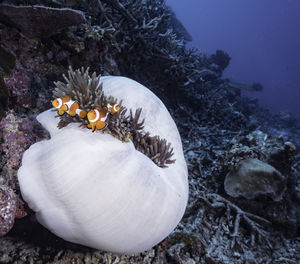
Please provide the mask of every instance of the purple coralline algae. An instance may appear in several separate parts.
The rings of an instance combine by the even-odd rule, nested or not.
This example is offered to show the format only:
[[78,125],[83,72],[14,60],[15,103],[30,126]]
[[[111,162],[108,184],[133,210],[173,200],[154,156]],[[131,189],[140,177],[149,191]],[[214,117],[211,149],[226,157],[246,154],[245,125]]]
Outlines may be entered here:
[[[40,138],[35,133],[41,128],[35,119],[26,118],[18,117],[13,110],[10,110],[5,117],[1,120],[0,125],[0,131],[2,141],[0,149],[6,161],[3,165],[2,170],[2,177],[5,177],[4,182],[8,182],[11,184],[17,183],[16,176],[16,172],[20,165],[22,156],[24,152],[28,147]],[[11,186],[14,188],[16,186]],[[1,176],[0,181],[1,183]]]
[[10,187],[4,185],[0,185],[0,237],[5,235],[13,227],[16,211],[17,206],[16,197],[13,191]]
[[32,105],[31,94],[31,76],[32,74],[25,69],[23,69],[13,72],[10,78],[4,78],[5,83],[8,89],[10,96],[10,102],[28,109],[29,107],[30,109]]

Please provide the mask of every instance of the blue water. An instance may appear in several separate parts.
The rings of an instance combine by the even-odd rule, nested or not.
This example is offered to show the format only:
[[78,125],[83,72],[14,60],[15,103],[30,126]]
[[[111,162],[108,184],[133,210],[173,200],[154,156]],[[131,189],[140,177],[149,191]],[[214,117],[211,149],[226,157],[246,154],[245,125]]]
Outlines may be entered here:
[[218,49],[226,51],[232,59],[229,66],[224,72],[224,77],[229,78],[235,81],[249,83],[260,82],[265,89],[261,92],[247,92],[248,96],[259,98],[260,104],[275,113],[282,111],[290,111],[294,117],[300,118],[300,0],[189,0],[185,1],[167,0],[167,4],[172,7],[178,18],[193,37],[193,41],[186,46],[195,47],[201,52],[212,54]]

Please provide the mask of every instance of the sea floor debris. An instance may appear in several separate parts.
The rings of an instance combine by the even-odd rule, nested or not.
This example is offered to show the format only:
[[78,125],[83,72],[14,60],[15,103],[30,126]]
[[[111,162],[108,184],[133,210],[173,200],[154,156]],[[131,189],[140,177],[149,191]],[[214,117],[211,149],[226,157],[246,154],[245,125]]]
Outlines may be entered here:
[[[137,256],[120,256],[98,251],[68,243],[52,235],[47,231],[36,224],[32,224],[29,220],[30,216],[25,219],[26,226],[17,220],[16,227],[5,237],[0,240],[2,259],[3,263],[22,258],[37,262],[47,261],[51,263],[69,261],[81,262],[82,258],[88,261],[103,261],[109,263],[265,263],[296,263],[300,260],[297,253],[300,243],[299,237],[286,237],[272,221],[248,211],[240,206],[224,193],[217,192],[218,186],[215,178],[213,162],[208,155],[216,154],[219,149],[225,148],[228,133],[211,127],[200,127],[194,130],[193,135],[201,133],[201,137],[190,137],[188,143],[186,139],[184,145],[185,153],[189,168],[191,197],[184,218],[174,232],[160,244],[151,250]],[[223,145],[214,145],[214,149],[209,151],[209,139],[217,134],[223,138]],[[28,247],[27,241],[31,241],[32,246]],[[193,128],[193,123],[189,123],[189,127]],[[202,159],[201,163],[194,162]],[[232,137],[237,135],[233,132]],[[298,164],[300,159],[297,155]],[[21,233],[25,234],[22,239]],[[27,251],[21,250],[26,247]],[[181,129],[185,127],[178,125]]]

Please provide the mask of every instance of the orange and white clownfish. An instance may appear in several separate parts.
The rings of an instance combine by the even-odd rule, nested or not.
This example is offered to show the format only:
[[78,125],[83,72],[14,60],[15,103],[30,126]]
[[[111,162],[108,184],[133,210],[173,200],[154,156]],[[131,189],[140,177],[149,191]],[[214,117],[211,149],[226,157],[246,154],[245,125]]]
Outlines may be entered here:
[[101,110],[99,107],[95,107],[94,109],[90,110],[87,114],[87,116],[89,123],[87,126],[87,127],[92,129],[92,131],[93,133],[96,128],[99,130],[104,129],[107,125],[106,121],[105,123],[108,113],[106,106],[105,108]]
[[96,107],[88,112],[87,115],[87,116],[89,123],[87,127],[92,129],[92,132],[94,132],[96,128],[99,130],[105,129],[107,125],[106,120],[109,113],[114,114],[118,111],[120,110],[120,106],[115,104],[112,105],[108,104],[107,105],[107,106],[102,109],[101,109],[98,107]]
[[61,115],[62,115],[66,112],[71,116],[75,116],[76,114],[81,118],[85,118],[87,114],[87,112],[83,110],[79,109],[79,104],[75,101],[71,100],[70,96],[66,95],[65,96],[61,98],[57,98],[52,101],[52,105],[57,109],[58,109],[58,114]]
[[108,103],[107,105],[108,111],[112,114],[114,114],[120,110],[120,106],[116,104],[112,104],[112,105]]

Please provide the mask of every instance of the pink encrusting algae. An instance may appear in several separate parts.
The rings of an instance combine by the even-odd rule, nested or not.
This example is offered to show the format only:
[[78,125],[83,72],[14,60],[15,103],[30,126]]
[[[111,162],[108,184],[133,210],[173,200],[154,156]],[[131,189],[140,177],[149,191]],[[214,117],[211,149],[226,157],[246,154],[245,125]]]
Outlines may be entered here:
[[13,191],[10,187],[1,184],[0,189],[0,237],[4,235],[9,232],[9,231],[13,226],[16,212],[17,204],[16,197]]

